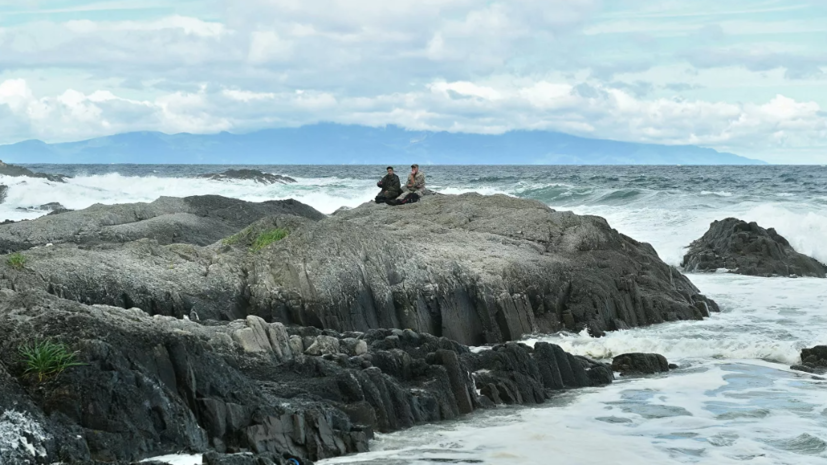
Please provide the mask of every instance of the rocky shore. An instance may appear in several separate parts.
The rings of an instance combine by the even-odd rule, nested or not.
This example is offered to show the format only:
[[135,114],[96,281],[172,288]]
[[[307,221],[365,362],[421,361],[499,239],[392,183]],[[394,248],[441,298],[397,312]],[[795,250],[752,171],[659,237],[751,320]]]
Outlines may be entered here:
[[[675,269],[663,263],[651,247],[620,234],[600,218],[553,211],[540,203],[501,196],[435,196],[402,208],[368,204],[327,217],[296,201],[252,203],[218,197],[163,198],[150,204],[102,206],[0,226],[0,250],[10,254],[0,259],[0,357],[0,436],[8,446],[0,450],[0,458],[16,463],[128,461],[180,451],[250,452],[276,464],[287,454],[309,461],[366,450],[371,435],[455,417],[500,404],[535,404],[564,389],[603,385],[613,381],[612,367],[567,353],[557,346],[541,343],[532,348],[514,341],[529,333],[587,329],[598,337],[606,331],[679,320],[700,319],[718,308]],[[18,349],[38,340],[60,341],[76,354],[79,365],[40,380],[31,375]],[[632,372],[644,372],[665,362],[644,353],[641,364],[632,359]],[[488,345],[487,349],[471,352],[468,345]]]

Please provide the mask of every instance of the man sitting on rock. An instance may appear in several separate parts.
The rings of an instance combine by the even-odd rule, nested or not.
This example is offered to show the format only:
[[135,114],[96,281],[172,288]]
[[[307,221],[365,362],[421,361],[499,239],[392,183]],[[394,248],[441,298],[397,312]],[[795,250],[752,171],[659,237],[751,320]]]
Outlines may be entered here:
[[390,200],[396,199],[402,192],[400,185],[401,183],[399,177],[394,172],[394,168],[389,166],[387,169],[387,175],[381,180],[376,185],[382,189],[375,199],[375,203],[384,203]]
[[413,164],[406,184],[402,189],[402,194],[396,200],[395,204],[403,204],[418,201],[421,196],[429,193],[425,186],[425,175],[419,168],[419,164]]

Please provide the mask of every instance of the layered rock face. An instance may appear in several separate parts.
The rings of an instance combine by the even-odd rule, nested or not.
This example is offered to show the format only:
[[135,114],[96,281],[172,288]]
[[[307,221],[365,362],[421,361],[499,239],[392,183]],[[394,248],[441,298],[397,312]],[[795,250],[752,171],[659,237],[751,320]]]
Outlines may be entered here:
[[[314,222],[321,215],[295,203],[288,209],[281,203],[250,204],[213,197],[162,199],[154,203],[91,208],[1,228],[0,244],[12,250],[54,241],[64,243],[27,251],[27,270],[6,272],[5,277],[16,290],[37,289],[85,303],[141,308],[150,313],[181,317],[194,311],[202,319],[236,319],[252,314],[272,321],[344,331],[364,331],[374,328],[408,328],[474,345],[515,340],[528,333],[589,330],[598,337],[605,331],[678,320],[700,319],[718,308],[676,270],[661,262],[652,247],[615,232],[603,219],[554,211],[537,202],[506,197],[469,194],[461,196],[430,196],[415,205],[398,208],[369,204]],[[287,214],[263,219],[241,235],[248,239],[267,225],[289,228],[290,236],[255,253],[248,253],[249,239],[200,247],[169,242],[202,243],[256,218],[263,210]],[[190,212],[193,204],[228,205],[225,210],[204,208],[203,217]],[[148,208],[141,221],[126,222]]]
[[[454,341],[408,330],[373,330],[366,333],[339,333],[311,328],[289,328],[251,316],[244,320],[210,325],[167,317],[151,317],[140,310],[85,305],[37,292],[20,293],[0,290],[0,332],[6,336],[0,343],[0,433],[9,447],[0,447],[0,460],[15,463],[39,463],[130,460],[179,451],[251,452],[261,454],[290,455],[313,460],[366,450],[374,431],[391,432],[421,423],[448,419],[496,404],[540,404],[556,390],[607,384],[613,379],[609,367],[566,353],[555,345],[539,344],[534,349],[513,342],[475,354]],[[63,341],[77,352],[82,365],[40,382],[23,374],[25,366],[16,349],[38,338]]]
[[431,196],[416,204],[395,208],[369,204],[302,227],[287,239],[252,258],[246,278],[251,312],[270,320],[344,330],[363,330],[379,327],[409,328],[454,339],[472,345],[513,340],[529,333],[588,329],[596,336],[605,331],[678,320],[701,319],[718,306],[701,295],[688,279],[661,261],[650,245],[638,242],[615,231],[601,218],[554,211],[541,203],[508,197],[467,194],[459,196]]
[[765,229],[753,222],[749,223],[735,218],[728,218],[724,220],[713,222],[703,237],[693,242],[683,260],[682,266],[688,271],[714,271],[720,269],[726,269],[730,272],[739,274],[765,277],[778,276],[795,276],[824,278],[827,273],[827,266],[812,258],[796,252],[786,239],[777,233],[773,228]]

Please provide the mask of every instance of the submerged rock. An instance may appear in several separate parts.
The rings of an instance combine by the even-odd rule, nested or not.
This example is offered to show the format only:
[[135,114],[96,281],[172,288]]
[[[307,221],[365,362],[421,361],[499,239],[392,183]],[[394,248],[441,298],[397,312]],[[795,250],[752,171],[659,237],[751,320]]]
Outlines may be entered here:
[[827,274],[827,266],[812,258],[796,252],[786,239],[777,233],[773,228],[765,229],[753,222],[749,223],[735,218],[728,218],[721,221],[714,221],[703,237],[693,242],[683,260],[682,265],[687,271],[715,271],[719,269],[725,269],[733,273],[756,276],[795,276],[824,278]]
[[221,181],[232,180],[251,180],[263,184],[282,184],[295,183],[296,180],[286,176],[263,172],[258,170],[248,169],[231,169],[222,173],[206,174],[196,176],[199,178]]
[[[0,447],[0,461],[15,458],[11,463],[74,463],[130,461],[182,451],[229,453],[247,451],[261,458],[293,456],[313,460],[366,451],[374,432],[392,432],[423,423],[456,418],[463,414],[502,403],[535,404],[546,401],[555,390],[609,384],[604,365],[565,353],[560,347],[546,344],[536,349],[513,342],[476,353],[454,341],[408,330],[379,330],[343,334],[311,328],[287,327],[252,316],[242,320],[204,325],[188,320],[148,315],[137,309],[85,305],[41,293],[0,290],[0,398],[0,407],[21,413],[12,419],[0,418],[0,427],[28,425],[40,437],[33,450],[25,448],[11,455]],[[83,364],[42,380],[24,374],[17,348],[36,339],[65,342]],[[327,349],[314,356],[294,350],[294,338],[324,341]],[[367,348],[360,357],[346,351],[354,338]],[[239,458],[211,454],[217,461]]]
[[827,346],[814,346],[816,347],[802,349],[801,354],[802,363],[791,367],[792,369],[812,373],[823,374],[827,373]]
[[25,168],[0,162],[0,175],[15,177],[43,178],[53,182],[65,183],[69,176],[58,174],[53,174],[37,173]]
[[619,373],[623,376],[653,374],[670,371],[670,365],[665,357],[659,354],[639,353],[630,353],[617,356],[613,359],[612,366],[612,370]]

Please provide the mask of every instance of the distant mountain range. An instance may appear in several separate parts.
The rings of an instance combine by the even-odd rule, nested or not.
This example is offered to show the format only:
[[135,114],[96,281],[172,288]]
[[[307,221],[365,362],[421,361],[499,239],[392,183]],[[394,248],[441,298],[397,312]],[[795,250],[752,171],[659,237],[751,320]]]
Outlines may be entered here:
[[514,131],[496,135],[419,131],[409,131],[396,126],[379,128],[324,123],[296,128],[268,129],[246,134],[219,133],[210,135],[182,134],[169,135],[157,132],[126,133],[76,142],[50,144],[35,140],[0,146],[0,160],[12,163],[99,163],[204,164],[388,164],[392,163],[451,164],[510,164],[621,165],[728,165],[765,164],[764,162],[696,146],[670,146],[584,138],[550,131]]

